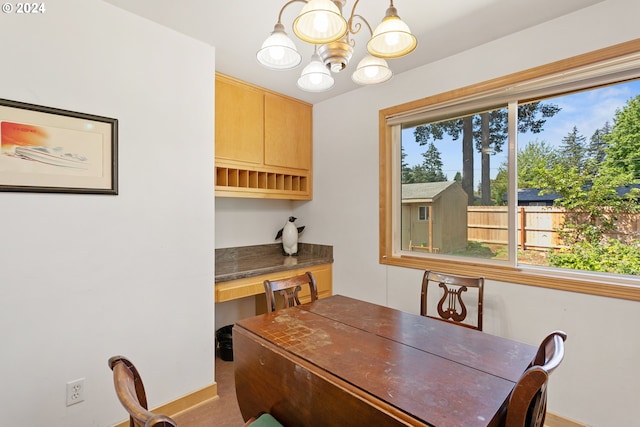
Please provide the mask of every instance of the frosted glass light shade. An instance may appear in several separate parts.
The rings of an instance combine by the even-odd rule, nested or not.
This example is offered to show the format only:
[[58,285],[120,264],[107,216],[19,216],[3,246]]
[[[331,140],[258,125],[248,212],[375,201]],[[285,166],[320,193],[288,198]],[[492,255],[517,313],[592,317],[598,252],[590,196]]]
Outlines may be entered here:
[[357,67],[352,76],[352,80],[356,83],[362,85],[372,85],[382,83],[387,81],[391,78],[393,74],[387,63],[384,59],[375,57],[371,55],[367,55],[359,62]]
[[294,68],[300,64],[302,59],[301,55],[298,53],[294,43],[287,35],[284,31],[282,24],[276,24],[273,32],[263,43],[261,48],[256,55],[258,62],[266,68],[277,70],[285,70]]
[[375,29],[371,38],[367,44],[367,49],[371,55],[383,58],[397,58],[411,53],[417,47],[417,41],[411,32],[407,24],[400,19],[395,8],[391,7],[387,9],[385,18],[382,21]]
[[345,35],[347,31],[347,23],[337,6],[330,0],[309,0],[294,21],[293,26],[293,30],[297,37],[306,42],[316,44],[322,44],[331,42],[339,39]]
[[334,85],[334,80],[329,71],[322,62],[318,54],[314,53],[309,64],[304,68],[297,83],[298,87],[309,92],[320,92],[328,90]]

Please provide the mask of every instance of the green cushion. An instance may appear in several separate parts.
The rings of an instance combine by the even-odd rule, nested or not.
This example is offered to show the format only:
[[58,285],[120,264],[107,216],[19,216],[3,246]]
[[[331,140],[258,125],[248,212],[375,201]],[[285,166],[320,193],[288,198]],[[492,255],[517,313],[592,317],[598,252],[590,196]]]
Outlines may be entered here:
[[250,424],[251,427],[282,427],[282,424],[276,420],[273,416],[267,413],[264,413],[258,417],[255,421]]

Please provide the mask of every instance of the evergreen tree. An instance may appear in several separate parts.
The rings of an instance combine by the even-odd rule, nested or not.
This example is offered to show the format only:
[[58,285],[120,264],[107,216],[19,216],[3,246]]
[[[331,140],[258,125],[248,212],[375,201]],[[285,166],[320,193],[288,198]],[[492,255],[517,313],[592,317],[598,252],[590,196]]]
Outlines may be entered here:
[[585,144],[587,138],[580,134],[576,126],[574,126],[571,132],[566,136],[562,140],[559,150],[562,165],[566,168],[573,168],[575,167],[578,173],[583,172],[586,162],[586,158],[587,148]]
[[606,151],[608,144],[606,140],[607,136],[611,133],[611,126],[607,121],[602,128],[597,129],[591,137],[589,143],[587,147],[587,154],[588,158],[592,160],[596,164],[600,164],[604,162],[606,155]]
[[407,154],[406,153],[402,144],[401,147],[401,181],[403,184],[408,183],[410,171],[409,165],[407,164],[406,159]]
[[430,142],[426,151],[422,155],[424,159],[423,163],[423,167],[426,173],[426,182],[439,182],[446,181],[447,178],[442,169],[443,165],[440,154],[433,142]]
[[428,182],[428,173],[422,165],[418,165],[407,169],[403,176],[402,184],[421,183]]
[[599,170],[602,166],[606,158],[606,150],[608,145],[605,138],[611,131],[611,127],[607,121],[602,128],[596,129],[590,139],[585,151],[585,158],[584,173],[592,175],[599,175]]

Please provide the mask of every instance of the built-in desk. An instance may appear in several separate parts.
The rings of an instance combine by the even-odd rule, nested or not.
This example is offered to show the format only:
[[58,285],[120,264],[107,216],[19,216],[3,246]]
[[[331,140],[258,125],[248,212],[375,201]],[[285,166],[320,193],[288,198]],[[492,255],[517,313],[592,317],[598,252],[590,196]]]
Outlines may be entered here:
[[[332,274],[333,252],[333,246],[298,243],[298,256],[287,256],[282,254],[282,244],[272,244],[216,249],[215,254],[215,302],[222,302],[257,295],[264,295],[264,280],[275,280],[293,276],[309,271],[313,273],[317,283],[319,297],[323,298],[332,294]],[[308,295],[308,290],[304,290],[301,294],[301,300],[305,301]]]

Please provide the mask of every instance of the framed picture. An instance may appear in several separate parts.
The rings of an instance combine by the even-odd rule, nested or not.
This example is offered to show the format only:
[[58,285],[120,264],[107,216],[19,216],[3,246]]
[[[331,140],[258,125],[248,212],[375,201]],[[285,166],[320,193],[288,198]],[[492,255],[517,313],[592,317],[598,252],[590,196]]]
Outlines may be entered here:
[[117,194],[117,139],[118,123],[117,119],[0,99],[0,191],[25,192],[56,192],[60,193]]

